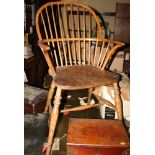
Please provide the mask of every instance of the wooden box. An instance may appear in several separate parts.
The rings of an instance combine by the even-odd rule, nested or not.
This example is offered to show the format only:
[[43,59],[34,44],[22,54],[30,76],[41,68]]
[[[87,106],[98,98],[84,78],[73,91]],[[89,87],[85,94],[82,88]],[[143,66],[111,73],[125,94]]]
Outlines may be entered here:
[[113,120],[93,119],[81,119],[71,118],[69,122],[69,126],[67,140],[67,155],[128,155],[130,154],[129,143],[129,138],[127,133],[124,127],[122,122],[117,120]]

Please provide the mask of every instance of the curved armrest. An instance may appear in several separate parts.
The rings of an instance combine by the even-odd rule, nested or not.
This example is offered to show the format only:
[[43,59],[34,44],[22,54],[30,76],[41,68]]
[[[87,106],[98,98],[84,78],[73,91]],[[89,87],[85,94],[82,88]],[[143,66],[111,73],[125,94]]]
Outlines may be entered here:
[[49,46],[44,44],[41,40],[38,40],[38,45],[41,49],[43,52],[49,51],[50,49],[50,47]]
[[39,40],[38,43],[38,45],[41,49],[45,58],[51,72],[52,76],[56,76],[54,75],[56,74],[54,66],[50,58],[48,51],[50,50],[50,46],[49,46],[45,44],[44,44],[42,40]]

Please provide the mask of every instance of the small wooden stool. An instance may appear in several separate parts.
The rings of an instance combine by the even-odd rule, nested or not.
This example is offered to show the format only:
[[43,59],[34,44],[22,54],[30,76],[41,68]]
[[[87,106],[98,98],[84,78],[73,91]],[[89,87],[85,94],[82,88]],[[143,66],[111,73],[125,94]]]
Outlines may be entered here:
[[71,118],[69,122],[68,136],[67,139],[67,155],[128,155],[130,154],[129,143],[129,138],[127,133],[123,125],[122,121],[116,120],[112,120],[92,119],[81,119]]

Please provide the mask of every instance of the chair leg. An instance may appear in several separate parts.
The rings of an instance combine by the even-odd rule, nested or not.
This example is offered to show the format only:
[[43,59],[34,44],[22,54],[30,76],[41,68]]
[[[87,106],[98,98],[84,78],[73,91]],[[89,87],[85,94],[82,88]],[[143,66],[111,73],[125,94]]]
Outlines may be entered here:
[[116,110],[118,115],[118,119],[121,120],[122,120],[123,115],[122,114],[122,102],[120,94],[120,92],[119,88],[118,83],[114,83],[113,85],[114,87],[115,101]]
[[53,96],[55,88],[55,85],[52,83],[48,93],[48,97],[46,103],[45,110],[44,108],[44,113],[47,113],[51,102],[51,100]]
[[90,105],[92,94],[93,90],[93,86],[92,88],[89,88],[88,93],[88,102],[87,100],[88,105]]
[[52,143],[53,143],[53,139],[54,133],[56,126],[59,113],[59,109],[61,97],[61,89],[59,88],[57,88],[56,94],[54,102],[54,106],[52,110],[52,112],[50,116],[50,121],[48,140],[48,147],[46,151],[46,155],[50,155]]

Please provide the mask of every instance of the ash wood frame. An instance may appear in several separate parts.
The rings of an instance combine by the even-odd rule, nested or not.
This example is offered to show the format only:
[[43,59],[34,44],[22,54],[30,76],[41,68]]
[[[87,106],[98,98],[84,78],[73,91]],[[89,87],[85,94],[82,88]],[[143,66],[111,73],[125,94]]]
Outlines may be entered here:
[[[116,50],[124,45],[123,43],[107,39],[101,38],[101,27],[98,19],[94,11],[89,7],[85,4],[80,3],[76,2],[64,2],[58,1],[60,2],[49,2],[40,7],[41,8],[37,11],[36,18],[36,28],[39,40],[38,45],[41,49],[46,60],[54,80],[53,81],[50,88],[46,105],[44,112],[48,112],[49,106],[55,90],[56,88],[56,92],[53,109],[50,115],[49,133],[48,140],[48,147],[46,151],[46,155],[50,154],[55,129],[59,113],[59,109],[61,97],[62,89],[73,90],[79,89],[79,87],[70,86],[66,87],[55,82],[55,78],[57,75],[57,69],[64,67],[81,66],[87,65],[96,67],[103,73],[108,62],[111,57],[116,51]],[[93,89],[97,86],[102,86],[109,83],[102,82],[97,85],[95,82],[90,85],[86,86],[81,86],[81,89],[87,88],[89,89],[88,100],[89,104],[91,99],[92,94],[96,96],[100,100],[98,104],[85,106],[83,107],[81,106],[74,108],[66,110],[61,110],[60,112],[72,111],[83,110],[101,105],[102,104],[106,104],[110,106],[116,110],[118,114],[118,119],[122,121],[122,111],[120,94],[118,84],[118,78],[114,79],[116,80],[106,79],[114,86],[115,96],[115,105],[99,96],[97,94],[93,93]],[[88,35],[86,38],[86,30],[85,9],[89,12],[95,20],[97,26],[98,34],[98,38],[91,38],[91,21],[88,25]],[[76,38],[75,32],[74,34],[75,29],[73,21],[74,20],[73,13],[73,6],[77,8],[77,14],[78,25],[77,31],[78,33]],[[70,7],[70,12],[72,23],[71,35],[69,35],[69,31],[68,20],[66,13],[67,13],[67,9],[66,5]],[[64,6],[64,11],[63,15],[66,20],[66,24],[64,29],[63,28],[63,23],[60,21],[62,12],[61,14],[60,6]],[[59,27],[60,32],[58,35],[57,28],[58,28],[55,20],[55,16],[53,6],[57,6],[57,11]],[[91,46],[92,42],[95,42],[94,51],[94,55],[92,63],[90,57]],[[79,8],[83,8],[83,14],[82,19],[80,22],[79,12]],[[53,23],[53,28],[51,25],[50,16],[47,9],[51,6],[51,16]],[[83,36],[80,35],[80,23],[83,22]],[[40,20],[43,27],[44,35],[45,33],[45,38],[42,36],[40,26]],[[83,42],[83,51],[84,55],[82,61],[81,50],[81,42]],[[101,45],[99,49],[99,58],[100,59],[96,60],[97,56],[97,52],[99,44]],[[86,60],[86,53],[88,53],[88,60]],[[75,48],[77,42],[79,48]],[[64,58],[60,53],[63,51]],[[52,58],[49,52],[53,53]],[[86,45],[88,45],[88,50],[86,50]],[[47,29],[46,24],[49,24]],[[46,21],[44,16],[44,15],[46,15]],[[48,32],[51,36],[49,38]],[[54,63],[52,60],[55,58]],[[51,32],[55,30],[55,33]],[[80,57],[76,57],[77,54]],[[71,45],[72,42],[73,48]],[[66,54],[68,51],[68,55]],[[72,59],[74,56],[74,60]],[[103,53],[104,48],[104,55]]]

